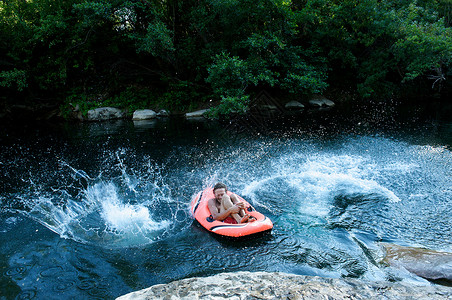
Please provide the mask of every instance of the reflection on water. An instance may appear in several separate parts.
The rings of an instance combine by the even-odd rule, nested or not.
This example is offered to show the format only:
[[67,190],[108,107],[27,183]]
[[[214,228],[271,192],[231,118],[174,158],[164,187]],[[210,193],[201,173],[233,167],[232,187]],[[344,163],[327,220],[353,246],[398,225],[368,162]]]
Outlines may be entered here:
[[[268,124],[256,119],[227,124],[209,122],[174,120],[154,120],[150,122],[118,121],[114,122],[15,129],[2,136],[1,161],[0,263],[4,271],[0,278],[3,296],[8,297],[110,298],[154,284],[182,278],[242,270],[253,271],[277,271],[332,277],[354,277],[369,280],[399,280],[422,283],[426,281],[411,274],[380,265],[378,242],[383,241],[452,252],[452,204],[452,164],[450,122],[408,122],[395,119],[394,112],[373,114],[367,119],[344,118],[335,110],[322,115],[312,112]],[[189,216],[188,206],[192,196],[198,191],[220,180],[228,184],[231,190],[242,195],[258,209],[272,219],[274,226],[272,234],[256,240],[236,241],[222,240],[207,233]],[[375,126],[378,115],[385,123],[381,126]]]

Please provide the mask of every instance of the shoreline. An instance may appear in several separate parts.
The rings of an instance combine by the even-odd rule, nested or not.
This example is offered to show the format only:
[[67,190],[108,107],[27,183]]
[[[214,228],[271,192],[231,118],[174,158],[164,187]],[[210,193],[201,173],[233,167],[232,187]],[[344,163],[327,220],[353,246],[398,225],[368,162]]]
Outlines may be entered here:
[[199,107],[193,110],[179,111],[170,111],[163,109],[157,110],[150,108],[131,111],[114,107],[98,107],[83,113],[77,105],[71,112],[62,112],[61,107],[42,104],[38,104],[30,106],[22,105],[14,105],[4,111],[0,112],[0,123],[18,124],[23,123],[50,123],[55,124],[67,122],[86,123],[95,123],[120,120],[131,121],[147,121],[171,118],[175,118],[191,120],[205,120],[210,121],[214,120],[256,117],[256,116],[268,119],[273,119],[283,116],[302,117],[305,113],[348,110],[359,111],[362,115],[366,110],[370,114],[373,110],[380,111],[389,108],[393,110],[401,107],[410,112],[422,110],[426,113],[436,110],[444,113],[452,111],[452,103],[438,99],[430,99],[433,101],[418,101],[412,102],[400,100],[388,102],[373,100],[363,102],[353,101],[343,101],[339,99],[330,100],[322,96],[318,96],[307,101],[291,101],[284,104],[269,97],[262,97],[253,102],[248,111],[243,114],[234,113],[218,118],[212,118],[208,111],[211,107]]

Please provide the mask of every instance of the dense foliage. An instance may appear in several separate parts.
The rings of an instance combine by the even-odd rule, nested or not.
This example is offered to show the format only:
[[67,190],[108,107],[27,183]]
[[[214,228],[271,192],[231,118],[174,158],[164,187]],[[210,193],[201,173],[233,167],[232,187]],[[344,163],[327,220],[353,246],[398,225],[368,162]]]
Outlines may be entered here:
[[82,0],[11,0],[0,2],[0,70],[1,108],[25,101],[44,101],[66,106],[77,104],[85,109],[102,105],[123,106],[131,109],[148,107],[182,110],[204,105],[213,99],[221,112],[245,111],[252,95],[263,89],[286,95],[304,95],[342,91],[365,98],[394,96],[403,91],[414,91],[418,94],[443,91],[452,56],[451,0],[387,0],[341,0],[186,0],[131,0],[127,1],[109,0],[86,1]]

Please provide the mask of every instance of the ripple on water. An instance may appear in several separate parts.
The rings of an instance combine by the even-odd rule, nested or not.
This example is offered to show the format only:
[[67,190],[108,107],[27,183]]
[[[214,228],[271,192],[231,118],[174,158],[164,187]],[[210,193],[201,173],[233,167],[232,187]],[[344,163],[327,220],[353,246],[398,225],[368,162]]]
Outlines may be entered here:
[[19,265],[21,266],[16,266],[8,268],[8,269],[5,273],[5,275],[14,279],[15,280],[20,280],[26,277],[29,271],[32,267],[32,265]]
[[56,292],[63,292],[68,290],[74,287],[75,286],[75,282],[70,280],[59,280],[54,284],[53,289]]
[[40,272],[40,275],[43,277],[50,277],[57,276],[63,272],[63,268],[60,266],[57,266],[53,267],[48,267],[44,269],[44,270]]
[[89,296],[90,294],[90,298],[95,299],[106,299],[110,297],[112,297],[107,289],[98,288],[94,288],[89,290],[88,291]]
[[82,290],[90,290],[96,287],[97,285],[97,284],[96,280],[88,278],[87,279],[83,279],[78,282],[77,287],[78,288]]
[[24,300],[35,299],[37,293],[36,289],[25,289],[18,295],[17,295],[15,299],[18,300]]

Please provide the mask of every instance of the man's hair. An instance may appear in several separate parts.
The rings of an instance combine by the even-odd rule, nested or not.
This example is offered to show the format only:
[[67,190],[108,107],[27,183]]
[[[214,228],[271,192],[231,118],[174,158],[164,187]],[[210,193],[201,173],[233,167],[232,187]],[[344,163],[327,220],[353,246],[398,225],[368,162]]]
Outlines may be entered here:
[[223,188],[224,188],[226,192],[227,190],[227,186],[223,183],[219,182],[215,184],[213,188],[214,193],[215,191],[215,190]]

